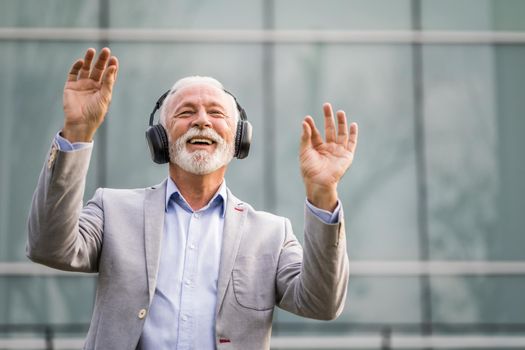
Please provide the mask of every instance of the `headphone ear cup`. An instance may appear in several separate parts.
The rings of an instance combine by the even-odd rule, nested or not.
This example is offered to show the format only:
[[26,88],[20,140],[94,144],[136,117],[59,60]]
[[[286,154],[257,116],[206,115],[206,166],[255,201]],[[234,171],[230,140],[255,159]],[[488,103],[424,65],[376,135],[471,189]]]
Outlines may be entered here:
[[169,148],[168,137],[164,127],[160,124],[156,124],[151,126],[147,129],[145,134],[148,145],[150,150],[150,154],[153,161],[158,164],[163,164],[169,162]]
[[239,159],[243,159],[247,157],[249,153],[251,143],[252,135],[252,125],[246,120],[239,120],[237,127],[236,137],[235,144],[235,152],[234,156]]

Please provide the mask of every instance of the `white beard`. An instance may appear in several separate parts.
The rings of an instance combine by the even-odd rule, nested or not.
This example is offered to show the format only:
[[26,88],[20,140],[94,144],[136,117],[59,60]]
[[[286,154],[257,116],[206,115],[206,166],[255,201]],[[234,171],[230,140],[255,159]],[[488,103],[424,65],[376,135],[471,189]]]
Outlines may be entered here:
[[[169,149],[170,162],[177,165],[187,172],[198,175],[204,175],[209,174],[228,164],[232,160],[234,153],[234,145],[226,142],[217,132],[212,129],[202,129],[192,128],[182,135],[173,143],[170,138]],[[202,136],[212,140],[217,144],[215,149],[211,154],[206,150],[200,150],[189,152],[186,147],[187,141],[198,136]]]

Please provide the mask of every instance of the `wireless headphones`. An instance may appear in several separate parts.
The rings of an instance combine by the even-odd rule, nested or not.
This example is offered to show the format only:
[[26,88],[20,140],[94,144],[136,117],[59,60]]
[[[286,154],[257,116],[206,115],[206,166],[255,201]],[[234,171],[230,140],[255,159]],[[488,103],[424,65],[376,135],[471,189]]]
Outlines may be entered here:
[[[169,154],[169,146],[167,133],[163,125],[159,123],[154,125],[153,122],[156,111],[160,109],[165,99],[169,96],[172,91],[170,89],[163,94],[157,101],[153,110],[150,115],[149,126],[145,133],[146,138],[152,159],[155,163],[160,164],[168,163],[170,159]],[[239,115],[239,119],[237,123],[237,128],[235,140],[235,146],[234,157],[241,159],[248,157],[252,135],[252,127],[247,118],[246,113],[240,105],[234,95],[224,89],[224,91],[234,98]]]

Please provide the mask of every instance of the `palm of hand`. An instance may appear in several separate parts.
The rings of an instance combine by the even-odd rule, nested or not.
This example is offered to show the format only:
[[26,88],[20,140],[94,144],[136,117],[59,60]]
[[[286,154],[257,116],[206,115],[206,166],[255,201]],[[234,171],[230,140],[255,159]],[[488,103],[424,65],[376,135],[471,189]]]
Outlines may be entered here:
[[303,178],[313,184],[321,186],[329,186],[336,185],[345,172],[351,164],[353,159],[353,154],[346,146],[333,142],[310,147],[304,149],[300,156],[301,171]]
[[93,66],[92,64],[96,51],[91,48],[86,51],[84,58],[76,61],[70,69],[67,80],[65,84],[63,96],[63,106],[65,115],[64,126],[62,130],[62,136],[72,142],[88,142],[92,140],[95,133],[98,128],[103,121],[111,100],[113,84],[114,85],[118,68],[118,59],[114,56],[110,56],[110,50],[107,48],[102,49]]
[[101,88],[101,83],[88,79],[84,79],[79,81],[67,82],[64,89],[64,112],[68,117],[69,123],[79,125],[84,124],[92,126],[97,126],[101,123],[108,108],[110,97],[103,95]]
[[336,115],[337,119],[337,128],[335,122],[331,105],[327,103],[323,105],[325,119],[325,142],[310,115],[303,120],[303,132],[301,137],[300,156],[300,165],[307,196],[310,203],[319,208],[330,211],[334,210],[337,203],[337,194],[336,190],[338,182],[352,163],[357,143],[358,128],[356,123],[352,123],[347,130],[347,120],[344,111],[338,111]]

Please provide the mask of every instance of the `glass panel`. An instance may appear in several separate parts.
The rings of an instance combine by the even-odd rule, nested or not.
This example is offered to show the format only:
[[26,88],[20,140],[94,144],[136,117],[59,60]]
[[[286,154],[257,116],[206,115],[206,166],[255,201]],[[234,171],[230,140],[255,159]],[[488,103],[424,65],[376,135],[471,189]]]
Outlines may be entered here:
[[478,276],[480,277],[432,277],[432,299],[433,321],[452,324],[463,323],[508,324],[523,324],[525,320],[525,302],[523,298],[523,291],[525,287],[525,277],[521,276],[512,277],[508,276],[488,277]]
[[258,208],[262,204],[264,191],[262,173],[264,145],[262,134],[262,99],[260,86],[262,67],[260,46],[254,45],[233,46],[229,45],[147,45],[133,45],[117,44],[112,46],[116,55],[120,58],[121,68],[115,89],[110,114],[107,119],[108,127],[107,171],[109,187],[127,188],[132,187],[141,187],[158,183],[167,176],[167,166],[154,165],[150,157],[144,135],[152,109],[159,96],[172,86],[177,79],[190,75],[208,75],[219,79],[229,91],[235,94],[239,102],[245,109],[254,129],[254,135],[249,157],[243,160],[234,160],[227,176],[227,184],[235,194]]
[[492,6],[494,22],[494,29],[498,30],[513,31],[525,31],[525,21],[523,21],[523,15],[525,12],[525,2],[521,0],[508,0],[504,1],[492,0]]
[[514,259],[525,260],[525,237],[524,233],[525,221],[524,209],[525,203],[525,160],[522,153],[525,148],[525,120],[524,116],[525,106],[525,100],[522,95],[525,90],[525,72],[522,68],[525,57],[525,46],[499,46],[495,49],[497,114],[498,125],[497,126],[498,144],[496,156],[499,167],[500,189],[496,201],[499,215],[499,219],[495,231],[490,237],[488,245],[490,249],[490,257],[497,260]]
[[424,0],[421,2],[422,18],[422,29],[427,30],[491,30],[493,24],[492,19],[491,4],[491,0]]
[[487,259],[490,255],[491,243],[497,235],[497,240],[506,239],[497,234],[498,215],[497,198],[499,183],[497,155],[497,125],[495,100],[494,61],[493,48],[485,46],[428,46],[424,50],[425,104],[425,130],[428,179],[429,229],[432,259]]
[[259,29],[262,25],[261,13],[263,1],[255,0],[224,0],[220,1],[208,0],[151,1],[143,0],[135,1],[110,1],[110,22],[112,27],[137,28],[160,28],[209,29]]
[[352,327],[350,323],[374,324],[378,325],[377,330],[381,329],[381,324],[411,323],[420,323],[420,284],[418,278],[374,277],[351,276],[349,286],[347,300],[343,312],[338,319],[330,322],[310,320],[296,316],[288,312],[278,309],[275,318],[277,322],[275,326],[279,335],[291,334],[299,335],[307,333],[312,335],[344,330],[346,332],[364,332],[358,326]]
[[275,88],[277,124],[276,146],[277,213],[291,218],[297,234],[301,237],[303,217],[304,188],[299,171],[298,152],[302,118],[307,114],[312,114],[318,126],[324,130],[321,106],[324,101],[331,101],[335,109],[344,109],[351,120],[357,121],[360,126],[360,136],[358,148],[353,166],[338,188],[345,211],[350,255],[352,259],[417,259],[417,222],[413,114],[411,52],[409,47],[393,46],[283,45],[276,48]]
[[96,277],[76,277],[0,277],[0,300],[2,312],[0,316],[0,323],[6,324],[60,324],[64,325],[90,322],[94,298]]
[[[63,125],[62,96],[64,82],[71,65],[76,58],[82,56],[85,48],[94,43],[72,44],[57,43],[7,42],[0,42],[0,63],[4,69],[0,70],[0,82],[3,92],[0,96],[1,113],[0,120],[2,127],[0,131],[0,161],[2,165],[0,188],[0,261],[20,260],[25,261],[26,221],[33,192],[53,138]],[[97,158],[95,154],[92,163],[85,197],[90,197],[95,185],[97,166]],[[34,60],[38,56],[38,63]]]
[[428,30],[454,30],[477,31],[497,30],[504,31],[521,31],[525,30],[525,24],[523,20],[523,13],[525,13],[525,2],[518,0],[507,0],[503,1],[497,0],[422,0],[422,17],[423,29]]
[[44,0],[2,0],[2,11],[0,11],[0,27],[96,27],[99,25],[98,12],[99,1]]
[[275,2],[275,27],[279,29],[318,29],[341,30],[374,30],[389,29],[393,30],[410,29],[410,0],[327,0],[323,1],[309,0],[280,0]]

